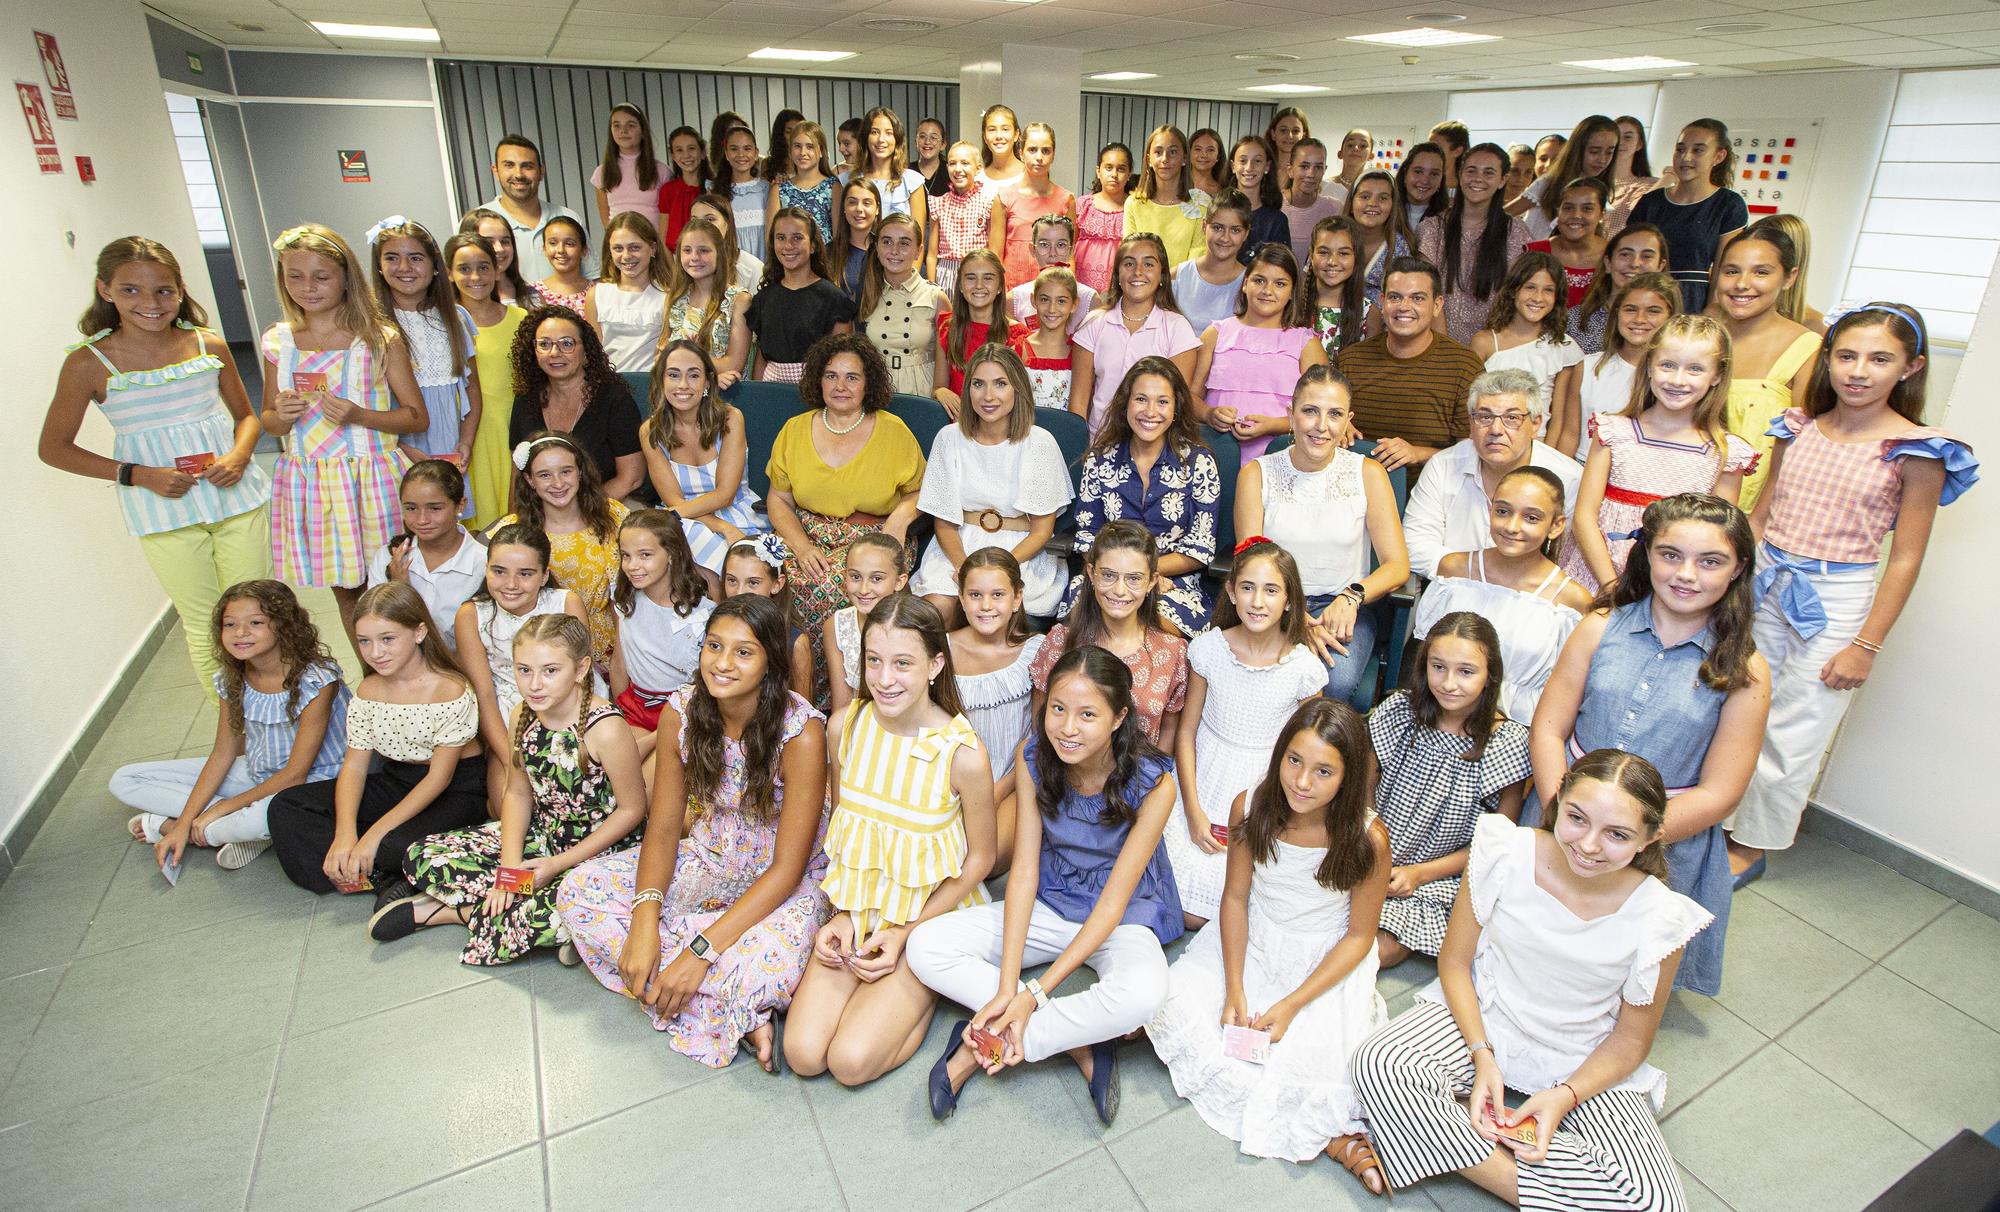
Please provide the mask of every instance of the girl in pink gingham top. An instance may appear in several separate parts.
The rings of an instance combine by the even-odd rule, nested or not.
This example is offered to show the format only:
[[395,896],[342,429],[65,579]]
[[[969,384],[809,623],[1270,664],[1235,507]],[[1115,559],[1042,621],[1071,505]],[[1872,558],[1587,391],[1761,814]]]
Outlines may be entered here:
[[954,143],[947,153],[946,166],[950,188],[931,202],[936,231],[930,256],[931,278],[948,294],[953,286],[959,261],[972,250],[990,247],[990,236],[996,199],[993,189],[978,173],[978,152],[970,143]]
[[[1772,699],[1766,734],[1752,783],[1730,820],[1732,863],[1743,883],[1762,875],[1765,851],[1791,845],[1819,762],[1848,704],[1844,692],[1864,684],[1917,580],[1936,510],[1959,496],[1977,480],[1978,465],[1969,446],[1942,430],[1922,425],[1927,342],[1921,314],[1902,304],[1872,303],[1842,316],[1828,332],[1803,407],[1786,410],[1768,430],[1776,438],[1768,489],[1758,500],[1750,520],[1761,540],[1755,586],[1760,604],[1753,623],[1756,646],[1770,664]],[[1893,534],[1892,543],[1876,584],[1882,542]]]

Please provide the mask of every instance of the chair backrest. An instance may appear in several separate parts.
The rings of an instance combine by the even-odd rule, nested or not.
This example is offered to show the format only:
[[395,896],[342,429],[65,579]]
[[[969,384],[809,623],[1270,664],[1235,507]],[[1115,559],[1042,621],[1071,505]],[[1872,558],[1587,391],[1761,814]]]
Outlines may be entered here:
[[742,380],[723,396],[742,412],[745,424],[746,452],[745,472],[751,487],[761,500],[769,494],[767,467],[776,438],[784,424],[807,408],[795,385],[751,380]]
[[[1403,514],[1407,502],[1409,478],[1407,468],[1399,468],[1388,472],[1399,516]],[[1294,440],[1288,432],[1273,438],[1265,452],[1272,453],[1289,448]],[[1371,455],[1375,447],[1374,440],[1362,439],[1355,442],[1352,448],[1354,452],[1365,457]]]
[[650,396],[651,372],[617,372],[631,393],[642,421],[650,416],[652,409]]
[[909,394],[898,393],[892,396],[887,411],[902,421],[909,429],[927,458],[937,435],[944,428],[955,423],[941,405],[930,398]]
[[[1088,423],[1085,418],[1069,411],[1051,408],[1036,408],[1035,424],[1048,432],[1055,438],[1072,482],[1073,492],[1081,492],[1081,464],[1089,443]],[[1070,507],[1058,521],[1057,532],[1073,531],[1075,523],[1074,515],[1076,503],[1073,497]]]

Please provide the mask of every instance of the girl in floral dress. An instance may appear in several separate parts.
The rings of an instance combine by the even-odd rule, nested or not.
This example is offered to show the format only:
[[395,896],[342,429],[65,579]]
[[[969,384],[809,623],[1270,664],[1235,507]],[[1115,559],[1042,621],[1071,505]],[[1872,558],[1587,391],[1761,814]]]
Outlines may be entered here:
[[[555,909],[562,873],[608,850],[629,844],[643,817],[645,791],[637,745],[616,706],[592,694],[591,640],[585,624],[566,613],[535,616],[515,635],[514,652],[523,699],[514,727],[514,760],[499,820],[433,836],[410,846],[403,866],[411,888],[403,898],[389,898],[370,924],[377,941],[391,941],[428,926],[463,922],[471,933],[460,962],[494,966],[522,958],[533,948],[558,946],[568,938]],[[501,868],[532,871],[532,889],[509,890],[495,879]]]
[[[824,718],[789,687],[792,661],[785,612],[770,598],[745,593],[725,600],[708,620],[698,680],[670,696],[659,723],[680,742],[659,748],[647,844],[585,864],[565,878],[556,903],[578,954],[602,985],[637,999],[675,1050],[713,1068],[728,1065],[746,1040],[767,1072],[778,1071],[771,1015],[788,1007],[831,907],[819,884],[829,862],[819,843],[826,827]],[[699,815],[682,841],[682,822],[699,807]]]

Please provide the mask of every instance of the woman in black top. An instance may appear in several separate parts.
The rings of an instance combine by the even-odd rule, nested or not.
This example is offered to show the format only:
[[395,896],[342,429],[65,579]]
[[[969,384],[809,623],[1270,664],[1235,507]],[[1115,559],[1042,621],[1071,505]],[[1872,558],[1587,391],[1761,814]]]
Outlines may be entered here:
[[632,394],[607,358],[594,327],[568,307],[544,306],[532,310],[516,332],[511,358],[518,388],[508,425],[510,444],[517,444],[539,430],[567,433],[597,466],[607,498],[620,499],[632,494],[644,481],[644,458],[638,436],[641,418]]

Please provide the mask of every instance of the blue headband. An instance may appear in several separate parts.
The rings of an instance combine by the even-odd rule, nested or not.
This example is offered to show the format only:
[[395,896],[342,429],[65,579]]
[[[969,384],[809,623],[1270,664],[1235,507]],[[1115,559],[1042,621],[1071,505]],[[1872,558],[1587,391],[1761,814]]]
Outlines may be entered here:
[[1916,338],[1916,348],[1913,356],[1924,356],[1924,327],[1916,312],[1900,305],[1887,303],[1870,303],[1850,310],[1835,318],[1835,323],[1850,316],[1868,312],[1875,312],[1893,315],[1906,321],[1910,326]]

